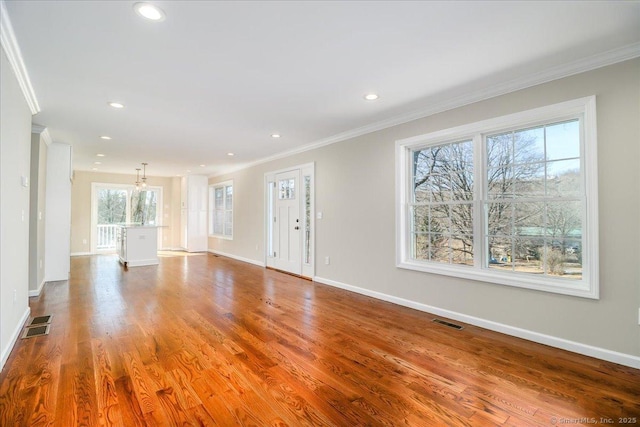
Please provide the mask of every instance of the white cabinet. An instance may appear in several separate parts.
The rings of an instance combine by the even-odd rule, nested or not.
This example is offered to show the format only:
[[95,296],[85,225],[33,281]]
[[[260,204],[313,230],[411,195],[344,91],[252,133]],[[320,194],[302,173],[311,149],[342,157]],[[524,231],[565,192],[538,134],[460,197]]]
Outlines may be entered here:
[[157,227],[153,226],[122,226],[118,228],[117,242],[116,246],[120,262],[129,267],[155,265],[159,263],[157,255]]
[[208,247],[207,234],[207,210],[208,206],[207,202],[208,180],[207,176],[197,175],[191,175],[182,178],[181,185],[181,244],[182,248],[189,252],[201,252],[206,251]]

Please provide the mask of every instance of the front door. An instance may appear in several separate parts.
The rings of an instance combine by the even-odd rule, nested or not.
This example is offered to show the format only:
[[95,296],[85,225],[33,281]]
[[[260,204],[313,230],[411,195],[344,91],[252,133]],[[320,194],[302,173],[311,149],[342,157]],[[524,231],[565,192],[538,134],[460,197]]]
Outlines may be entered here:
[[301,239],[302,231],[302,223],[300,215],[300,198],[302,192],[300,186],[300,171],[296,170],[275,174],[275,191],[273,235],[274,267],[278,269],[299,275],[302,273]]

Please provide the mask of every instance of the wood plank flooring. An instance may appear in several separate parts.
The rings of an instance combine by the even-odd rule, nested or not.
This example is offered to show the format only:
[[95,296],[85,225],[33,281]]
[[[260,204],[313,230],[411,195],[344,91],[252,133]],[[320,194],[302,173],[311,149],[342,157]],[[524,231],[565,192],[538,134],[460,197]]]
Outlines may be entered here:
[[33,315],[53,314],[50,335],[19,341],[0,376],[0,425],[5,427],[28,426],[362,426],[529,426],[615,424],[640,424],[640,371],[517,339],[468,325],[461,332],[432,322],[434,316],[211,254],[162,257],[159,266],[137,267],[124,270],[113,256],[73,257],[70,281],[47,283],[41,296],[30,300]]

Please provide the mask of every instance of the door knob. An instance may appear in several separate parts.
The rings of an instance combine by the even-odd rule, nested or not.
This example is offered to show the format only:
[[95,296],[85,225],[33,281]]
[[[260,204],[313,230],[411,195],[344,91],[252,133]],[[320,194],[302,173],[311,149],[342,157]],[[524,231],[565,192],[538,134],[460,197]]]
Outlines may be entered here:
[[299,230],[299,226],[295,226],[295,230]]

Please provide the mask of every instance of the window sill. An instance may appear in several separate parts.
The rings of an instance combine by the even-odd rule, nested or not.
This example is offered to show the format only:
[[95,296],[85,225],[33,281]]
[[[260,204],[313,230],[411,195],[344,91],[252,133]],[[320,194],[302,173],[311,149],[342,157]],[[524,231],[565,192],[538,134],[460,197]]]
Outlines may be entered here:
[[599,294],[597,288],[585,281],[573,281],[560,279],[556,279],[547,276],[537,277],[512,272],[504,273],[497,271],[492,271],[471,266],[453,266],[444,264],[440,265],[436,264],[434,265],[413,261],[404,260],[395,264],[399,268],[460,278],[496,284],[560,294],[592,299],[599,299]]
[[233,236],[229,236],[214,234],[209,234],[208,237],[213,238],[215,238],[225,240],[233,240]]

